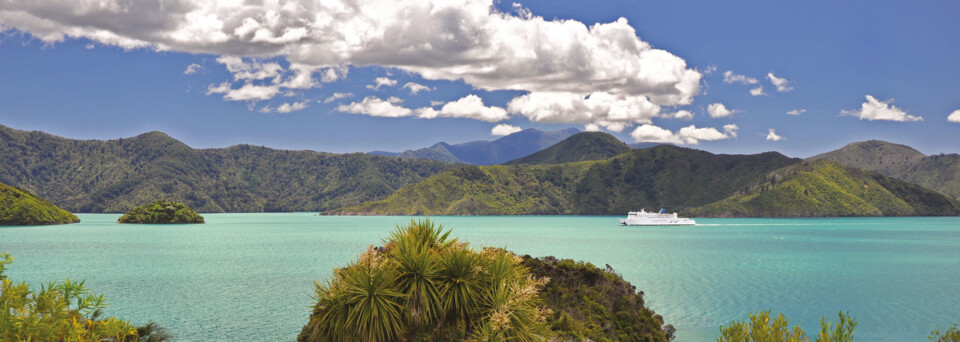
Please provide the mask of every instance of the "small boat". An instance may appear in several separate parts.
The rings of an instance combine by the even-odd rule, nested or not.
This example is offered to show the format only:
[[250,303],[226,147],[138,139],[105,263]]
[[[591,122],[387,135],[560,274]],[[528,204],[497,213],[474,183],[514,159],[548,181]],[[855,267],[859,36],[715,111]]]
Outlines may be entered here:
[[620,225],[627,226],[668,226],[691,225],[695,225],[696,224],[694,220],[689,218],[682,218],[678,217],[677,213],[667,213],[665,208],[661,208],[659,212],[655,213],[649,213],[642,209],[638,212],[629,212],[627,219],[619,219]]

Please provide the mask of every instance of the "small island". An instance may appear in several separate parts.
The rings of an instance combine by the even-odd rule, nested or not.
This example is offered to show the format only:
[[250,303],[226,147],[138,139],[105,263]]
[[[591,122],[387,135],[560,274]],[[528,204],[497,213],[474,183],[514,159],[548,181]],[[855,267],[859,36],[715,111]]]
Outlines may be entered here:
[[193,210],[181,203],[172,201],[159,200],[146,205],[137,207],[132,209],[118,219],[118,223],[160,224],[181,224],[204,223],[204,218]]
[[73,214],[58,207],[34,195],[26,190],[0,183],[0,226],[13,225],[46,225],[76,223],[80,221],[78,217]]

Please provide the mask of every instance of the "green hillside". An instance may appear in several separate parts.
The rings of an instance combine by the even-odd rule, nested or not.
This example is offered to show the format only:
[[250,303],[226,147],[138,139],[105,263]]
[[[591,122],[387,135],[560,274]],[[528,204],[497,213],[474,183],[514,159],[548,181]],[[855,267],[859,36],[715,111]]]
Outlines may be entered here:
[[367,201],[384,198],[402,186],[436,174],[455,165],[434,161],[385,157],[359,153],[335,154],[310,151],[290,151],[243,145],[220,149],[194,149],[162,133],[152,132],[129,138],[105,141],[67,139],[40,132],[21,131],[0,126],[0,181],[26,189],[72,212],[124,212],[135,205],[162,198],[183,203],[201,212],[317,211],[358,204]]
[[708,204],[724,198],[740,189],[757,184],[768,173],[799,161],[776,153],[766,153],[754,155],[717,155],[702,151],[664,145],[642,150],[632,150],[608,160],[549,165],[471,166],[448,171],[417,183],[405,186],[386,199],[325,212],[329,214],[361,215],[365,214],[396,215],[502,215],[525,214],[575,214],[586,215],[621,214],[639,207],[672,206],[675,210]]
[[0,226],[5,225],[35,225],[58,224],[75,223],[80,221],[75,215],[59,208],[54,205],[23,190],[0,183]]
[[871,172],[842,165],[831,160],[819,160],[790,166],[772,173],[761,183],[718,202],[685,211],[685,215],[703,217],[825,217],[848,216],[935,216],[960,214],[960,204],[951,198],[919,186]]
[[522,158],[509,161],[504,165],[511,165],[528,164],[533,165],[570,163],[575,162],[608,159],[630,150],[629,146],[612,135],[601,132],[582,132],[574,135],[552,146]]
[[829,159],[858,168],[876,171],[884,175],[917,184],[930,189],[936,190],[955,198],[960,198],[960,154],[932,155],[928,156],[908,146],[875,140],[870,141],[851,143],[840,149],[822,154],[809,158],[810,160]]

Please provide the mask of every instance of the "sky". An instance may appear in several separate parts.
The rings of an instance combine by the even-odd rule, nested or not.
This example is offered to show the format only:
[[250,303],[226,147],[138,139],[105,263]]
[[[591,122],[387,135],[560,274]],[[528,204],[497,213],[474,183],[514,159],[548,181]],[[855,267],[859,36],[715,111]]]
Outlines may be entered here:
[[159,130],[195,148],[217,148],[243,143],[277,148],[333,152],[400,151],[429,146],[440,141],[451,143],[493,139],[523,129],[553,130],[571,127],[608,132],[627,142],[662,142],[720,153],[747,154],[775,150],[792,157],[809,157],[859,140],[878,139],[909,145],[927,154],[960,153],[960,1],[724,1],[530,1],[450,0],[324,1],[232,0],[210,1],[160,0],[0,0],[0,125],[79,139],[114,139]]

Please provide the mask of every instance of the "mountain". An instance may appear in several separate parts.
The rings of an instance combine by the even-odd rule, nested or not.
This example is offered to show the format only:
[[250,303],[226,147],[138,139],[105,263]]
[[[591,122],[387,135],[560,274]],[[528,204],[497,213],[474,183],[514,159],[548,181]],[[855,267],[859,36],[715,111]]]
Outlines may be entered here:
[[582,132],[574,135],[552,146],[525,157],[506,162],[506,165],[528,164],[532,165],[541,164],[559,164],[584,161],[608,159],[630,150],[629,146],[612,135],[601,132]]
[[955,198],[960,198],[960,155],[954,154],[926,155],[908,146],[875,140],[851,143],[840,149],[808,158],[809,160],[830,159],[849,166],[876,171],[884,175],[917,184],[930,189],[936,190]]
[[0,126],[0,181],[26,189],[72,212],[125,212],[133,207],[160,199],[182,202],[201,212],[317,211],[353,205],[386,197],[402,186],[436,174],[455,165],[436,161],[391,158],[360,153],[337,154],[308,151],[288,151],[245,145],[216,149],[194,149],[160,132],[152,132],[129,138],[105,141],[68,139],[40,132],[27,132]]
[[56,224],[75,223],[80,221],[75,215],[60,208],[42,199],[35,196],[28,191],[0,183],[0,226],[9,225],[37,225]]
[[789,166],[771,174],[760,184],[740,192],[721,201],[689,210],[684,213],[691,216],[736,217],[825,217],[848,216],[953,216],[960,215],[960,202],[931,190],[873,172],[842,165],[828,158]]
[[717,155],[698,150],[663,145],[647,149],[631,150],[608,160],[549,165],[524,165],[463,166],[403,187],[386,199],[325,212],[329,214],[465,215],[562,214],[598,215],[609,214],[621,214],[640,207],[653,207],[672,206],[675,210],[705,205],[720,200],[741,189],[756,185],[770,172],[801,161],[773,152],[751,155]]
[[369,153],[372,154],[386,156],[397,156],[401,158],[409,158],[426,159],[477,165],[492,165],[499,164],[531,154],[553,145],[579,132],[575,127],[566,129],[546,132],[535,129],[528,129],[514,133],[493,141],[476,141],[452,145],[442,142],[436,144],[430,147],[396,153],[392,152],[376,151]]

